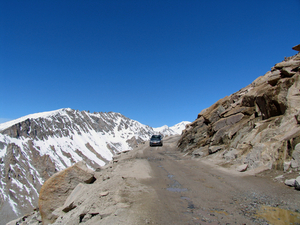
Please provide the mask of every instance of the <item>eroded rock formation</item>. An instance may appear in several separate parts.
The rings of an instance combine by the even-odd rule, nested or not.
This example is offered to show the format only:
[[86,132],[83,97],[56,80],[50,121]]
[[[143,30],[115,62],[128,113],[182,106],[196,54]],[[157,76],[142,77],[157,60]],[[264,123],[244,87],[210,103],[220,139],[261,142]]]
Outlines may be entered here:
[[[39,197],[39,208],[41,216],[43,221],[43,225],[51,224],[56,220],[58,216],[53,213],[54,209],[61,207],[65,202],[67,198],[77,185],[81,183],[85,183],[89,184],[95,182],[94,172],[86,167],[85,162],[81,161],[66,169],[59,172],[55,174],[46,181],[43,185],[40,192]],[[65,210],[73,206],[64,206]]]
[[178,143],[179,148],[183,151],[193,155],[195,157],[213,157],[220,160],[220,164],[237,167],[246,163],[246,168],[251,169],[262,167],[272,168],[286,170],[291,167],[297,169],[300,165],[298,145],[300,139],[300,52],[294,56],[285,59],[284,61],[277,64],[268,72],[263,76],[259,77],[251,84],[237,92],[220,100],[208,108],[200,112],[196,120],[187,127]]

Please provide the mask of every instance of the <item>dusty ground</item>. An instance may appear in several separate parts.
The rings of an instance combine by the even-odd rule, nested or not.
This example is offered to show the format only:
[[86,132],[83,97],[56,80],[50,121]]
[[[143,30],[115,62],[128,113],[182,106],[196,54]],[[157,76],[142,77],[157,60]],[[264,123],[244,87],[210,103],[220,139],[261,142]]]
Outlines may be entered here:
[[231,170],[224,169],[202,160],[193,159],[189,156],[185,156],[176,149],[176,137],[164,139],[164,147],[149,147],[147,143],[131,153],[132,165],[122,169],[123,176],[136,177],[139,182],[147,187],[147,193],[141,195],[133,205],[138,206],[132,213],[132,215],[141,215],[139,223],[156,224],[300,224],[300,192],[286,186],[282,183],[274,181],[272,176],[278,175],[276,173],[271,176],[268,172],[264,172],[255,176],[249,175],[254,173],[242,173]]
[[96,173],[96,182],[92,184],[81,184],[81,191],[73,195],[70,202],[72,206],[68,212],[63,212],[61,207],[54,212],[59,216],[55,224],[73,225],[78,224],[92,225],[99,224],[128,224],[132,225],[149,224],[250,224],[300,224],[300,192],[295,190],[274,179],[283,172],[273,171],[267,171],[254,175],[252,171],[242,173],[216,166],[213,160],[194,159],[179,152],[176,146],[178,137],[165,138],[163,147],[150,147],[148,142],[131,151],[122,153],[115,157],[113,161]]

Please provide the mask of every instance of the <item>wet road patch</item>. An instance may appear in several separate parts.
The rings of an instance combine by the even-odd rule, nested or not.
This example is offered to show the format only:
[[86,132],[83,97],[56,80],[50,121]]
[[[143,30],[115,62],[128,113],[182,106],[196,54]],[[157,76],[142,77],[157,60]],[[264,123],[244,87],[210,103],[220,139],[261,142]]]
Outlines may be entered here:
[[272,224],[276,224],[281,225],[289,224],[300,225],[300,213],[291,211],[292,210],[287,210],[276,207],[266,206],[261,206],[256,215],[257,217],[262,218],[266,220]]
[[172,192],[176,192],[180,193],[181,192],[185,192],[189,190],[185,188],[180,189],[182,188],[171,188],[173,187],[165,189]]
[[174,175],[168,174],[167,176],[172,182],[166,190],[174,192],[185,192],[189,190],[186,188],[182,188],[182,186],[178,181],[174,179]]

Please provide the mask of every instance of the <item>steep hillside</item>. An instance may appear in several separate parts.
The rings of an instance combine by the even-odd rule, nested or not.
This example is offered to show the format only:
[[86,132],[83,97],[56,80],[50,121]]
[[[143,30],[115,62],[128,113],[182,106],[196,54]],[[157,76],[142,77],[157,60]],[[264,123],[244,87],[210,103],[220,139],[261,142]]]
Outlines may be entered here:
[[[110,161],[115,154],[122,151],[131,149],[138,144],[147,140],[153,134],[157,132],[150,127],[128,118],[118,113],[111,112],[107,113],[91,113],[67,108],[49,112],[33,114],[6,123],[0,124],[0,169],[1,173],[0,184],[0,217],[3,221],[7,221],[30,211],[37,205],[39,191],[44,181],[57,172],[70,166],[79,161],[84,160],[90,169],[96,169]],[[165,135],[171,135],[168,133],[161,133]]]
[[[226,167],[236,168],[242,171],[252,169],[274,168],[287,171],[291,168],[295,170],[300,169],[300,75],[300,55],[299,53],[294,56],[287,58],[282,62],[278,63],[268,72],[263,76],[259,77],[248,86],[233,94],[225,97],[206,109],[199,113],[198,118],[187,127],[178,143],[179,148],[183,151],[196,157],[204,157],[208,160],[213,160]],[[292,48],[299,51],[299,46]]]

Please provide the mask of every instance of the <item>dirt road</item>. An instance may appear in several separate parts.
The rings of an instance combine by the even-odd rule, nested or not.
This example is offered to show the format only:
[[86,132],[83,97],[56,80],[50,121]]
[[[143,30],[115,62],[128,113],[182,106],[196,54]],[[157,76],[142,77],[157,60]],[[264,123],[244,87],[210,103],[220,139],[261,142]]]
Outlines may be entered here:
[[146,143],[135,157],[138,159],[145,159],[149,162],[151,169],[149,178],[139,180],[144,184],[152,187],[156,193],[149,198],[148,194],[141,201],[141,207],[148,212],[149,218],[145,223],[154,224],[300,224],[300,192],[288,187],[281,183],[277,183],[267,177],[251,176],[236,172],[227,172],[214,165],[211,165],[200,160],[193,159],[189,156],[185,156],[176,149],[176,137],[164,139],[164,147],[149,147]]
[[164,147],[150,147],[148,142],[131,151],[127,151],[117,154],[111,162],[95,173],[96,181],[92,184],[81,184],[83,191],[72,194],[72,207],[66,214],[60,207],[55,212],[58,218],[54,224],[79,225],[83,224],[88,225],[106,225],[110,224],[119,225],[130,225],[153,224],[162,225],[231,224],[300,224],[300,192],[275,181],[268,176],[259,175],[255,176],[226,169],[216,166],[213,161],[194,159],[181,153],[176,146],[178,137],[164,138]]

